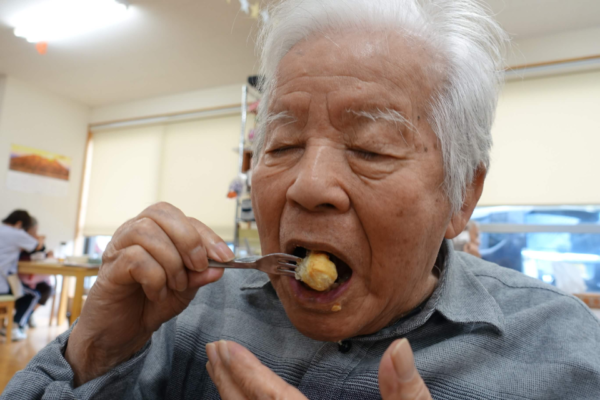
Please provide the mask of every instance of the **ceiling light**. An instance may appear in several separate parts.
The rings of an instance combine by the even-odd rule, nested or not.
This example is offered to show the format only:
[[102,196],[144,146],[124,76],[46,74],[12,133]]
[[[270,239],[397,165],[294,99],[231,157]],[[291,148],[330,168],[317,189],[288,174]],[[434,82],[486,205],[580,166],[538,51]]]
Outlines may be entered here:
[[109,0],[46,0],[35,6],[24,11],[16,16],[12,22],[15,35],[33,43],[55,41],[87,33],[125,19],[128,14],[128,7],[123,1]]

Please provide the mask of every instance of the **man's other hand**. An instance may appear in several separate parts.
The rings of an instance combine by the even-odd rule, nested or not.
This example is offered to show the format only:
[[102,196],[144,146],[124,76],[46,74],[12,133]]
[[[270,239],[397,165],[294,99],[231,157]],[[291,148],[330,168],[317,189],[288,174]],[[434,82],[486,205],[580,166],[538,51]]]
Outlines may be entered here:
[[[217,387],[221,396],[225,400],[265,399],[307,400],[304,395],[265,366],[250,352],[242,346],[234,342],[226,341],[221,341],[207,344],[206,349],[209,360],[206,367],[211,378]],[[431,396],[428,390],[415,367],[413,354],[407,339],[401,339],[394,342],[383,355],[379,371],[379,385],[383,400],[430,400]]]
[[432,399],[429,391],[417,370],[414,361],[414,356],[408,340],[404,338],[395,341],[390,345],[384,354],[380,363],[379,372],[379,381],[380,391],[384,400],[428,400]]

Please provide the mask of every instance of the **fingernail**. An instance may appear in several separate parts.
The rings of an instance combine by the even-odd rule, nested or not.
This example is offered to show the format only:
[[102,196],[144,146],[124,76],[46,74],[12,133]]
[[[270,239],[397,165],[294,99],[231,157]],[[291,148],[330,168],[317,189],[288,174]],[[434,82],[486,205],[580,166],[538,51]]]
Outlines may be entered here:
[[406,338],[402,338],[395,346],[391,355],[393,364],[399,381],[404,382],[411,380],[416,370],[414,363],[414,358],[411,351],[409,342]]
[[206,346],[206,352],[210,362],[214,365],[215,364],[216,364],[219,358],[215,343],[208,343]]
[[188,280],[187,278],[187,274],[185,270],[180,270],[177,274],[175,279],[176,289],[180,292],[184,291],[187,287]]
[[224,340],[220,340],[218,343],[218,348],[220,357],[225,365],[229,365],[230,360],[230,356],[227,342]]
[[230,248],[223,242],[216,243],[218,244],[212,246],[213,254],[214,252],[213,256],[215,256],[219,259],[216,261],[227,262],[233,260],[235,256],[234,255]]
[[207,267],[206,252],[202,246],[195,247],[190,253],[190,258],[193,266],[195,270],[199,272],[204,271]]

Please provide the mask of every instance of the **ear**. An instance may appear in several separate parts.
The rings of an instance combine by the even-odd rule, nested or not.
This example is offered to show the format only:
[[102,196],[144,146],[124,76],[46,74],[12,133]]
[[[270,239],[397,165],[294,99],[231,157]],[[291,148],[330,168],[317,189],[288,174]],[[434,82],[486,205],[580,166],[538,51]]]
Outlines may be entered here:
[[447,228],[445,235],[445,239],[453,239],[462,232],[469,221],[474,210],[481,196],[484,187],[484,183],[487,171],[484,167],[480,167],[476,172],[473,180],[467,189],[464,201],[461,210],[452,216]]

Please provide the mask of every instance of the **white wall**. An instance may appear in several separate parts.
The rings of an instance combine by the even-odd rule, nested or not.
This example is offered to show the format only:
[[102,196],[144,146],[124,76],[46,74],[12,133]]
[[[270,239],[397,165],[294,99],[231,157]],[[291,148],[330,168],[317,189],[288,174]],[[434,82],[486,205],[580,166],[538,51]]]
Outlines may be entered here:
[[495,123],[492,131],[494,142],[492,153],[492,167],[479,205],[543,205],[600,204],[600,188],[597,177],[600,170],[600,72],[596,71],[511,82],[506,85],[500,99]]
[[235,105],[241,103],[241,94],[242,82],[238,85],[232,85],[176,94],[174,95],[162,96],[93,108],[91,116],[90,123],[93,124],[132,119],[175,113],[180,113],[208,108],[212,108]]
[[516,66],[568,59],[600,55],[600,27],[595,27],[581,30],[562,32],[550,35],[512,40],[511,47],[508,56],[507,64],[512,67]]
[[[241,81],[240,84],[212,88],[144,99],[128,102],[96,107],[92,109],[90,123],[94,124],[173,113],[178,113],[207,108],[226,106],[241,103]],[[508,54],[507,65],[512,66],[590,56],[600,54],[600,27],[558,33],[557,34],[513,40]]]
[[[3,218],[16,208],[26,209],[39,220],[41,234],[47,234],[47,244],[49,248],[56,248],[61,241],[72,242],[74,238],[85,146],[87,137],[87,128],[90,112],[88,107],[36,88],[11,77],[0,77],[0,216]],[[72,158],[72,164],[67,197],[55,197],[37,194],[24,193],[8,190],[6,186],[6,177],[8,169],[10,147],[13,143],[61,154]]]

